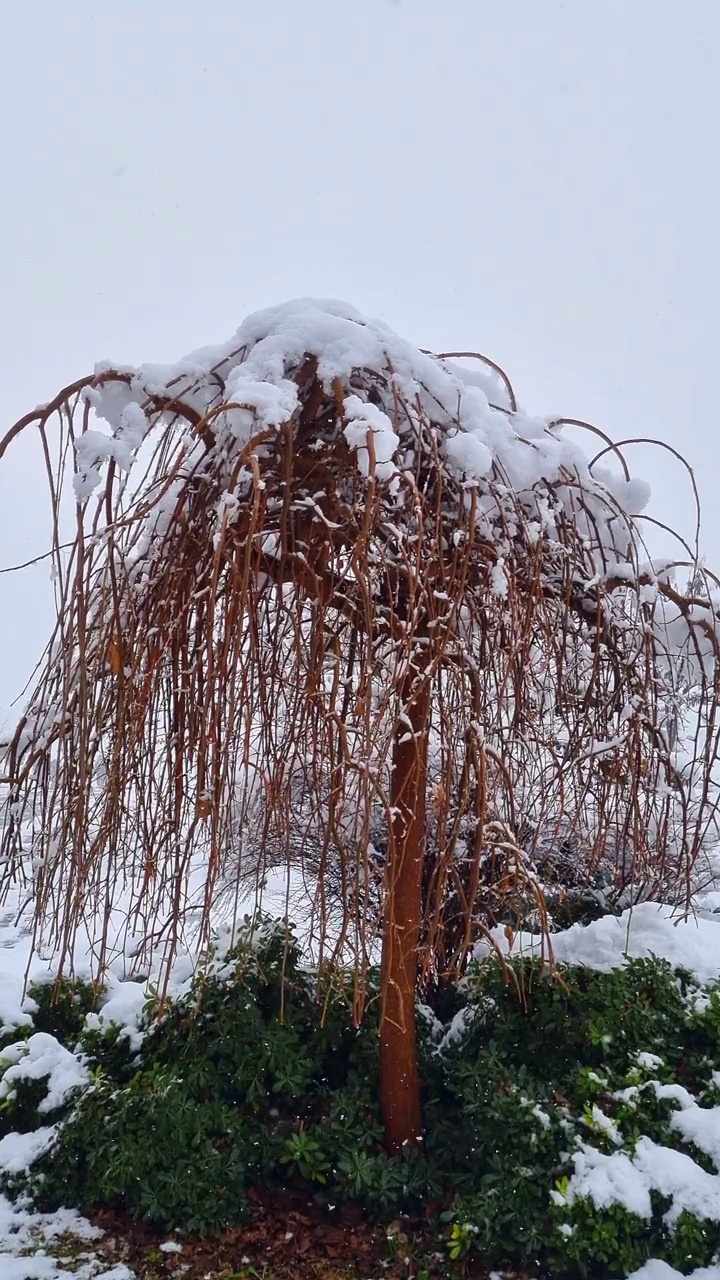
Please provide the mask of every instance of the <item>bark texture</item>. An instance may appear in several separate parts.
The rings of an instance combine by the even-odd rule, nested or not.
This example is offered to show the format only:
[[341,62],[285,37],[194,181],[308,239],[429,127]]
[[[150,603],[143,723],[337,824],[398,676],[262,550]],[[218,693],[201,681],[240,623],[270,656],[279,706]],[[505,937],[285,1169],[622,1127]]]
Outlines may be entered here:
[[406,677],[401,699],[403,710],[395,730],[391,795],[393,809],[388,859],[381,974],[380,1069],[380,1099],[387,1151],[396,1152],[405,1145],[417,1145],[422,1136],[415,1016],[415,1002],[422,903],[422,881],[426,834],[426,790],[429,702],[429,683],[417,668]]

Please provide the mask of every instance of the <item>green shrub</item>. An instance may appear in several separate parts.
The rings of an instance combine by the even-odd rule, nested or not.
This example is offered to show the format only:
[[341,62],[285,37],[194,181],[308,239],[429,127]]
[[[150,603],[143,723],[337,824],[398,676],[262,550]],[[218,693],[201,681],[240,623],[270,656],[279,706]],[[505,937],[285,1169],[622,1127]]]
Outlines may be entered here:
[[[0,1102],[0,1138],[14,1132],[21,1133],[31,1132],[39,1126],[38,1108],[47,1095],[47,1085],[44,1079],[19,1081]],[[3,1060],[0,1056],[0,1073],[3,1073]]]
[[148,1017],[140,1060],[133,1064],[117,1029],[84,1031],[80,1043],[94,1066],[94,1081],[62,1128],[57,1146],[36,1168],[36,1188],[47,1206],[120,1204],[140,1219],[209,1233],[244,1217],[249,1186],[294,1183],[338,1197],[360,1197],[381,1211],[421,1202],[427,1182],[417,1157],[389,1159],[383,1152],[374,1083],[377,1069],[377,1027],[371,1014],[360,1032],[353,1026],[351,989],[340,974],[313,975],[301,968],[296,945],[287,943],[283,929],[265,927],[258,941],[241,945],[224,963],[198,979],[186,997],[167,1003],[160,1018]]
[[[283,930],[265,923],[259,935],[208,967],[183,997],[168,1002],[158,1018],[149,1005],[139,1057],[117,1028],[89,1029],[79,1023],[78,1005],[69,993],[57,1014],[41,1005],[40,1014],[70,1049],[86,1054],[92,1083],[62,1114],[57,1143],[35,1166],[31,1186],[43,1205],[118,1205],[159,1227],[211,1232],[244,1218],[250,1191],[292,1184],[332,1203],[351,1199],[377,1217],[438,1204],[439,1225],[452,1258],[474,1253],[488,1265],[543,1266],[578,1276],[628,1273],[653,1256],[687,1271],[710,1263],[720,1247],[720,1225],[684,1212],[668,1227],[669,1201],[653,1189],[648,1218],[638,1218],[621,1202],[593,1203],[579,1182],[575,1157],[632,1161],[641,1139],[683,1152],[708,1173],[716,1174],[711,1158],[688,1143],[673,1125],[679,1086],[705,1107],[720,1101],[720,996],[716,990],[699,992],[689,977],[658,960],[636,961],[608,974],[573,968],[551,977],[536,962],[516,961],[504,968],[494,959],[472,969],[458,989],[424,1005],[418,1022],[424,1083],[425,1141],[421,1150],[390,1158],[383,1150],[377,1099],[377,1001],[360,1031],[353,1025],[351,988],[340,972],[309,973]],[[43,1081],[31,1081],[19,1087],[7,1122],[15,1128],[37,1126]]]
[[249,1174],[259,1162],[238,1112],[209,1097],[202,1102],[194,1088],[181,1078],[157,1066],[138,1072],[125,1088],[116,1090],[104,1076],[97,1079],[64,1129],[60,1142],[45,1161],[47,1173],[41,1188],[42,1199],[54,1207],[71,1202],[85,1206],[118,1205],[134,1216],[166,1228],[176,1228],[208,1234],[242,1218],[246,1205],[245,1190]]
[[83,1031],[87,1014],[97,1007],[101,993],[94,985],[81,979],[72,979],[57,983],[51,980],[31,983],[28,988],[28,995],[37,1007],[33,1015],[33,1031],[52,1034],[63,1044],[69,1047],[79,1040]]
[[599,1211],[590,1200],[583,1199],[574,1202],[570,1232],[558,1234],[553,1251],[560,1266],[575,1263],[580,1274],[608,1268],[611,1274],[628,1275],[637,1270],[651,1257],[660,1257],[654,1233],[650,1230],[646,1221],[619,1205],[611,1205]]

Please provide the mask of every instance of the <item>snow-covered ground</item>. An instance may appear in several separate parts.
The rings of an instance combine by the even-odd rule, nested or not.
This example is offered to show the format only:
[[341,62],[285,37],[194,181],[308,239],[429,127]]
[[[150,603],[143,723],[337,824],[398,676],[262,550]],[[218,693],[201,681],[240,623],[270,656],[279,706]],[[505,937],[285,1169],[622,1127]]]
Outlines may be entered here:
[[[658,957],[694,973],[700,982],[712,982],[720,978],[720,912],[715,916],[708,908],[720,895],[714,893],[704,897],[702,906],[686,919],[678,908],[644,902],[618,916],[607,915],[587,926],[577,925],[551,936],[552,954],[557,962],[574,965],[583,965],[599,971],[608,971],[623,963],[625,957],[640,958]],[[524,956],[540,954],[543,945],[538,937],[523,933],[509,935],[501,926],[492,932],[493,945],[505,953]],[[476,950],[478,957],[489,950],[489,943],[481,943]]]
[[[51,1214],[39,1214],[0,1195],[0,1280],[96,1280],[133,1280],[133,1273],[122,1264],[110,1267],[100,1262],[92,1247],[101,1233],[74,1210],[64,1210]],[[16,912],[7,907],[0,914],[0,1030],[27,1025],[31,1020],[28,1002],[23,999],[24,978],[30,961],[30,930],[16,920]],[[23,1144],[5,1139],[0,1158],[4,1168],[11,1168],[20,1155]],[[34,957],[30,965],[32,977],[47,977],[48,967],[40,957]],[[65,1266],[62,1239],[67,1235],[73,1242],[71,1271]],[[43,1047],[38,1040],[37,1051]],[[52,1255],[46,1251],[52,1246]]]
[[[93,1244],[102,1233],[74,1211],[64,1210],[48,1215],[42,1215],[12,1203],[4,1196],[0,1195],[0,1276],[5,1280],[80,1280],[133,1280],[133,1273],[123,1264],[117,1264],[109,1267],[101,1262],[93,1251]],[[63,1236],[72,1239],[74,1247],[65,1256],[62,1246]],[[54,1246],[52,1255],[46,1251],[49,1244]],[[72,1270],[68,1270],[65,1263],[69,1264],[72,1255]]]

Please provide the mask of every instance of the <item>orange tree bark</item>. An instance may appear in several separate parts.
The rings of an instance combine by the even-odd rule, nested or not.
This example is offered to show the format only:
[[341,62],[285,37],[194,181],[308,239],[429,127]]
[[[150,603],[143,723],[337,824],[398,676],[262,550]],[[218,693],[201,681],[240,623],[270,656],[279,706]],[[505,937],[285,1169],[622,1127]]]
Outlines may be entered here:
[[415,1001],[422,905],[422,879],[426,832],[426,786],[430,689],[420,664],[407,675],[401,694],[402,714],[397,723],[393,745],[391,793],[392,815],[388,857],[381,969],[380,1058],[380,1103],[387,1150],[394,1153],[406,1144],[416,1145],[422,1138],[415,1016]]

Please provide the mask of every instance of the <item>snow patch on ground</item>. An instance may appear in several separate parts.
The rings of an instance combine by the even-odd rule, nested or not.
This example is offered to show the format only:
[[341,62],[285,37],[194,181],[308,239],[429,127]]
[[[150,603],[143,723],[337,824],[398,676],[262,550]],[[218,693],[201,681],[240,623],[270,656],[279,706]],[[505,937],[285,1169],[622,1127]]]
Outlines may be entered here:
[[112,1280],[135,1280],[134,1273],[122,1263],[110,1266],[97,1259],[89,1249],[80,1264],[72,1263],[72,1270],[68,1270],[62,1255],[62,1247],[56,1250],[61,1255],[58,1259],[47,1252],[47,1246],[58,1242],[65,1234],[75,1242],[92,1245],[103,1234],[73,1210],[60,1210],[52,1214],[41,1214],[31,1211],[19,1204],[14,1204],[0,1194],[0,1277],[4,1280]]
[[[624,965],[629,958],[660,958],[694,973],[700,982],[711,982],[720,979],[720,917],[684,916],[674,907],[649,902],[639,904],[617,916],[605,916],[587,925],[578,924],[551,936],[552,955],[558,963],[583,966],[605,972]],[[501,926],[491,933],[492,944],[483,940],[475,950],[476,959],[481,959],[494,949],[518,957],[548,955],[548,940],[536,935],[521,932],[509,937]]]
[[[643,1267],[633,1273],[629,1280],[680,1280],[681,1274],[666,1262],[657,1260],[649,1260]],[[688,1275],[687,1280],[720,1280],[720,1266],[715,1265],[705,1268],[699,1268]]]

